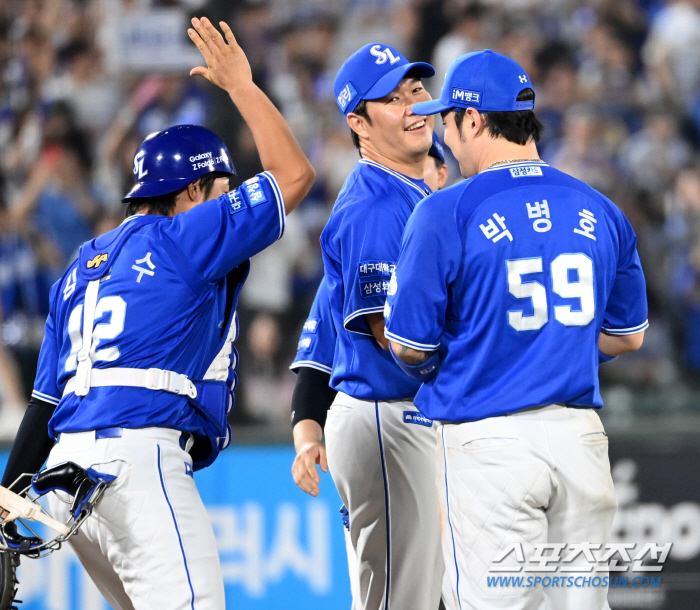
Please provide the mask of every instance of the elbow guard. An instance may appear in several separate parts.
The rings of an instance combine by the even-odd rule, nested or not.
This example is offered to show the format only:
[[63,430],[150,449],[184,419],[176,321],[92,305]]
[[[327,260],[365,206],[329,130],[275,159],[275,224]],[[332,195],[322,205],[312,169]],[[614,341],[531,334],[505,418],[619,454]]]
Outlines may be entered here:
[[609,356],[605,354],[601,351],[599,349],[598,353],[599,357],[599,364],[603,364],[617,359],[617,356],[613,357],[614,356]]
[[391,353],[395,361],[401,370],[409,376],[422,382],[425,382],[431,379],[436,373],[440,363],[440,358],[439,353],[437,350],[425,361],[419,364],[413,365],[408,364],[399,359],[393,351],[390,341],[389,345]]

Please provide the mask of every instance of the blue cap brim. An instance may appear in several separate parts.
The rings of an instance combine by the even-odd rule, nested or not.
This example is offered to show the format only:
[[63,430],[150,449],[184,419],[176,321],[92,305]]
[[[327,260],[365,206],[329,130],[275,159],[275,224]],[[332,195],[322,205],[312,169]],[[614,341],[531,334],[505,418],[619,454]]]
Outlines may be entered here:
[[152,182],[140,183],[135,184],[126,196],[122,198],[122,202],[126,203],[131,199],[152,197],[176,191],[197,179],[188,179],[184,178],[182,179],[160,180]]
[[451,109],[455,107],[454,105],[445,105],[440,99],[430,100],[431,101],[420,102],[412,106],[412,110],[414,114],[423,116],[434,115]]
[[382,77],[363,95],[362,99],[369,100],[374,100],[384,97],[394,91],[409,71],[416,69],[418,77],[427,78],[434,76],[435,70],[431,65],[424,62],[416,62],[402,65],[389,72]]

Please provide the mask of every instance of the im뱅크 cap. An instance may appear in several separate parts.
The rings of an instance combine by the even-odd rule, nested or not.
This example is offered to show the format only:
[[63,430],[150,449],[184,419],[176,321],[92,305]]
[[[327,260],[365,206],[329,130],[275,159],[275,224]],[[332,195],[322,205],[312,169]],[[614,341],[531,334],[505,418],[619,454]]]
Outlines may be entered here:
[[354,53],[346,60],[337,73],[334,83],[334,93],[339,109],[346,115],[354,110],[361,100],[372,100],[381,98],[392,92],[399,84],[409,71],[415,68],[419,77],[432,77],[435,72],[431,65],[423,62],[410,62],[393,47],[379,43],[369,43]]
[[416,115],[431,115],[455,108],[474,108],[481,112],[529,110],[534,109],[534,100],[520,101],[516,99],[521,90],[533,87],[530,79],[525,70],[516,62],[507,56],[488,50],[465,54],[455,59],[447,72],[439,99],[413,104],[412,109]]

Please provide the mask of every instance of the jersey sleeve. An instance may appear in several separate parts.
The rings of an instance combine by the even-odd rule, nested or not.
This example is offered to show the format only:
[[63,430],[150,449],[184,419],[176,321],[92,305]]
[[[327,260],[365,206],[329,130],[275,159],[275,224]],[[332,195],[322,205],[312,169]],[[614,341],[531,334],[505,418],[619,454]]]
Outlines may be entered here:
[[606,334],[615,335],[625,335],[637,333],[648,327],[648,310],[645,279],[636,246],[637,242],[635,234],[629,222],[622,212],[615,208],[618,216],[616,220],[619,233],[620,246],[617,267],[614,284],[607,303],[602,329]]
[[175,244],[181,249],[206,281],[217,281],[238,265],[269,246],[282,236],[285,224],[285,210],[281,192],[274,177],[267,171],[248,180],[239,187],[216,199],[198,205],[187,212],[176,216],[166,230]]
[[51,290],[51,308],[45,324],[45,332],[40,351],[36,376],[32,393],[32,397],[57,406],[63,394],[58,387],[58,371],[59,355],[58,336],[56,332],[55,314],[53,305],[56,286]]
[[382,206],[379,202],[371,207],[359,206],[348,212],[348,217],[340,225],[337,237],[342,254],[340,262],[342,276],[343,298],[343,326],[349,331],[372,336],[371,330],[364,316],[368,314],[383,312],[390,280],[398,258],[400,244],[405,222],[399,215],[394,206]]
[[306,367],[313,368],[331,374],[337,336],[331,314],[327,282],[324,276],[319,286],[311,310],[302,330],[298,345],[297,353],[290,369],[296,372],[299,368]]
[[419,204],[407,223],[402,242],[400,255],[391,284],[385,310],[385,336],[396,342],[418,350],[431,351],[438,348],[445,321],[449,287],[456,277],[462,253],[462,244],[455,220],[454,203],[444,198],[443,192],[430,196]]

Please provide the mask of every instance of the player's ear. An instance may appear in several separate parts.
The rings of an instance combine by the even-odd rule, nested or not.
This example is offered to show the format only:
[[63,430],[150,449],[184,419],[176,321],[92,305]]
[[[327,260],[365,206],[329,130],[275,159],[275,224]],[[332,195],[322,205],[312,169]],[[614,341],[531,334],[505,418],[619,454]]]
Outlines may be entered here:
[[355,132],[360,138],[367,137],[367,122],[365,118],[352,112],[347,115],[346,119],[349,126],[351,130]]
[[443,163],[438,169],[438,190],[442,189],[448,180],[449,172],[447,164]]
[[485,116],[472,108],[468,108],[465,114],[465,119],[463,125],[470,129],[473,137],[478,137],[484,131],[486,126]]
[[192,201],[197,201],[200,196],[202,189],[201,190],[200,178],[197,178],[196,180],[187,185],[186,189],[188,197]]

